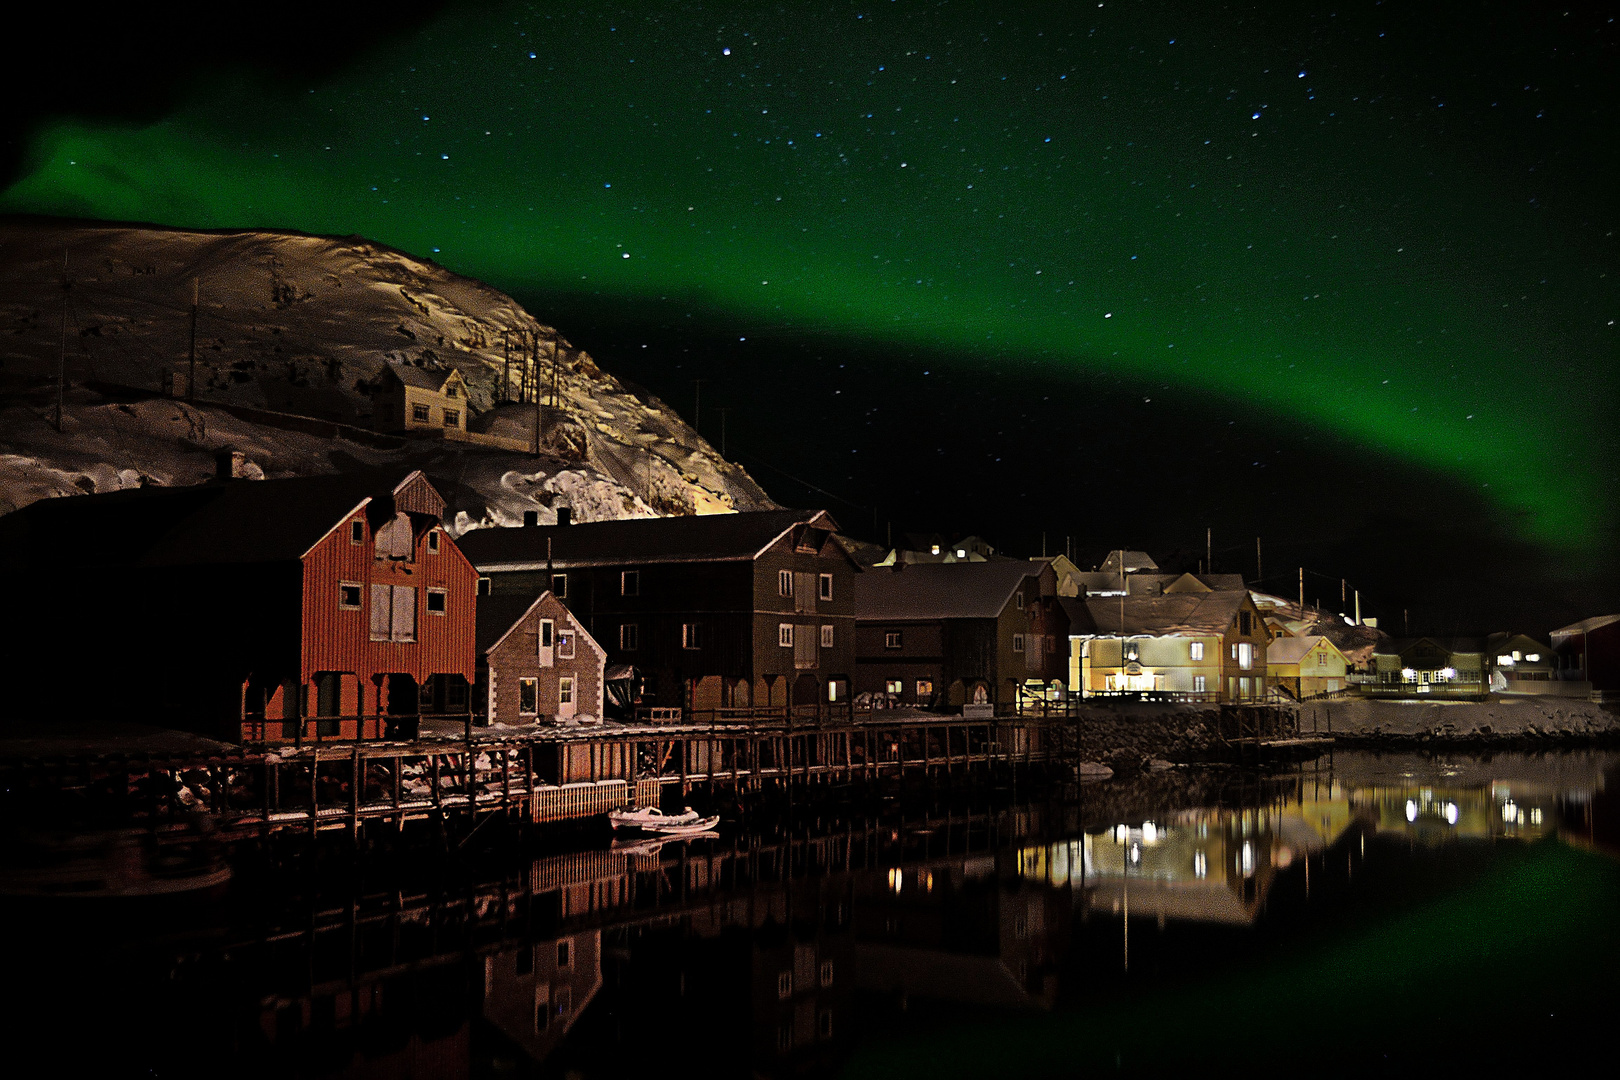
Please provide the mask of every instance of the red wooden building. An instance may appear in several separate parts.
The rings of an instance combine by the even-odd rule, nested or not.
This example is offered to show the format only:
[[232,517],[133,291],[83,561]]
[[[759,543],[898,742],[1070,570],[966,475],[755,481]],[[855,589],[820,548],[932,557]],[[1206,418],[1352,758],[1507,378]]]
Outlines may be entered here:
[[43,718],[105,716],[254,742],[409,735],[422,713],[467,713],[474,673],[476,572],[442,527],[443,498],[419,471],[402,479],[352,475],[261,481],[229,480],[185,488],[157,488],[43,501],[0,519],[0,550],[25,599],[23,629],[4,660]]

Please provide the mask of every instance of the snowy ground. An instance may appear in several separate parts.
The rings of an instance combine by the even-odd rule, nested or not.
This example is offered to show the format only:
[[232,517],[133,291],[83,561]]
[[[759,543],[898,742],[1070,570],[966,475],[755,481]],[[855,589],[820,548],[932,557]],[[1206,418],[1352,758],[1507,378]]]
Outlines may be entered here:
[[[553,520],[556,505],[570,505],[577,520],[767,508],[774,504],[744,470],[724,460],[663,403],[634,396],[552,328],[541,324],[503,293],[368,241],[264,232],[214,233],[11,219],[0,221],[0,513],[40,498],[150,483],[197,483],[211,474],[213,450],[241,448],[268,477],[330,472],[361,465],[420,467],[465,486],[451,506],[464,526],[519,523],[525,510],[539,509],[543,523]],[[559,374],[560,415],[552,415],[544,457],[439,442],[416,442],[391,450],[244,421],[208,405],[224,403],[368,426],[379,374],[388,361],[462,371],[475,414],[500,404],[507,359],[504,341],[539,342],[542,375]],[[102,396],[85,384],[115,384],[161,391],[166,376],[187,372],[193,280],[198,292],[197,403]],[[51,426],[56,365],[65,338],[70,389],[63,433]],[[532,433],[532,406],[501,408],[503,427]]]

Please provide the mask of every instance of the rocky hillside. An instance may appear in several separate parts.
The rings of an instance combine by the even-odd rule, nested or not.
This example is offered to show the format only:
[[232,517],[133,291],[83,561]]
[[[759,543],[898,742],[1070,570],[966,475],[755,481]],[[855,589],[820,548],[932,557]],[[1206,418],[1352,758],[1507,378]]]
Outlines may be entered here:
[[[745,471],[728,462],[657,399],[633,394],[554,328],[539,322],[509,297],[480,282],[366,240],[271,232],[209,232],[27,219],[0,219],[0,513],[43,497],[145,484],[190,484],[211,476],[215,451],[240,448],[266,476],[301,475],[365,466],[425,468],[446,487],[461,527],[516,523],[528,508],[550,521],[559,505],[570,505],[577,520],[769,508],[773,503]],[[430,439],[368,439],[381,372],[390,361],[434,371],[459,370],[468,383],[471,413],[493,432],[528,441],[535,407],[503,403],[522,394],[523,372],[537,352],[544,387],[557,377],[560,408],[548,411],[542,456]],[[194,402],[164,394],[188,374],[195,288],[197,354]],[[56,369],[65,343],[68,387],[62,432],[55,430]]]

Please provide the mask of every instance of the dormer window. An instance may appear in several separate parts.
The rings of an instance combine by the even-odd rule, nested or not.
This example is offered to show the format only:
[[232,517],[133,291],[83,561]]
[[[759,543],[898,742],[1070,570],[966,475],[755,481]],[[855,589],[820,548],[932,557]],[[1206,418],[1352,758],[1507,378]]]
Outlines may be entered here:
[[445,396],[449,398],[454,399],[458,397],[458,388],[453,382],[445,388]]
[[440,552],[441,540],[441,533],[436,529],[428,532],[426,545],[427,551],[431,554],[437,554]]

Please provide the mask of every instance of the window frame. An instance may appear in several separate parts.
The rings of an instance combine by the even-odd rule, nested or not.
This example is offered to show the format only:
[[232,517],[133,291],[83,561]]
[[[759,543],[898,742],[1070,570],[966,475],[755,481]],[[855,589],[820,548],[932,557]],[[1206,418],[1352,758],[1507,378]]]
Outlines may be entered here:
[[556,659],[568,660],[576,657],[575,633],[573,629],[559,628],[556,633]]
[[423,423],[431,423],[431,409],[427,404],[412,403],[412,422]]
[[444,427],[460,427],[460,410],[446,408],[442,410]]
[[350,541],[353,546],[364,546],[366,542],[366,524],[363,519],[357,518],[350,521]]
[[702,622],[684,622],[681,631],[682,648],[686,650],[700,650],[703,646]]
[[898,630],[885,632],[885,649],[899,649],[903,648],[903,632]]
[[[539,681],[537,677],[519,677],[518,682],[518,716],[538,716],[538,697]],[[529,708],[525,709],[525,690],[529,696]]]
[[621,652],[635,652],[639,650],[639,623],[633,622],[621,623],[619,629],[619,646]]
[[783,598],[792,598],[794,594],[793,573],[791,569],[779,569],[778,574],[778,595]]
[[833,624],[822,624],[820,628],[820,647],[825,649],[835,647],[835,629]]
[[1196,640],[1189,643],[1189,659],[1192,661],[1202,661],[1205,657],[1205,642]]
[[[348,581],[339,581],[339,599],[338,604],[339,610],[350,610],[357,611],[363,609],[365,592],[364,585],[360,583]],[[346,602],[344,598],[345,590],[353,589],[355,598],[353,603]]]
[[818,573],[818,599],[830,602],[833,598],[833,573]]
[[1025,652],[1026,639],[1024,633],[1014,633],[1012,636],[1012,651],[1016,653],[1021,653]]
[[540,648],[551,648],[555,642],[555,621],[548,618],[541,618],[538,624],[538,643]]
[[[567,600],[567,573],[551,573],[550,590],[555,597],[561,600]],[[559,589],[559,582],[561,586]]]
[[560,676],[558,680],[558,697],[559,705],[573,704],[576,690],[576,680],[574,676]]
[[[448,612],[448,590],[434,587],[425,589],[425,610],[427,614],[442,617],[446,616]],[[436,597],[439,602],[439,607],[435,610],[434,603]]]
[[625,570],[621,572],[620,593],[621,597],[636,597],[640,595],[639,586],[639,570]]
[[435,528],[429,530],[426,536],[426,550],[428,554],[436,555],[440,553],[442,545],[441,540],[441,530]]
[[477,578],[475,589],[475,595],[480,596],[488,596],[492,594],[492,579],[487,576],[481,576]]
[[790,622],[781,622],[778,626],[778,646],[784,648],[794,648],[794,624]]

